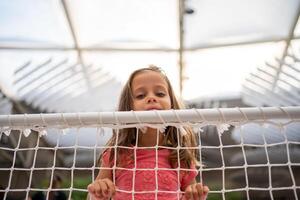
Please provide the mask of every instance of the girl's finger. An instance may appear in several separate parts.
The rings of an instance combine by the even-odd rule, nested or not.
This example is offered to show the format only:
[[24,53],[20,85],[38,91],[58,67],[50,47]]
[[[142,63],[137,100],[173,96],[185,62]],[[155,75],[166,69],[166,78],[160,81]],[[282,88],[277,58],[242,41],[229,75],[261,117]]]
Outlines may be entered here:
[[192,197],[193,195],[193,200],[199,200],[200,193],[199,195],[197,185],[199,184],[194,184],[190,187],[192,187],[192,195],[193,193]]
[[107,179],[105,179],[106,184],[107,184],[110,195],[110,196],[114,196],[116,191],[116,190],[115,186],[111,180]]
[[196,186],[197,192],[198,190],[198,195],[201,196],[203,195],[203,187],[202,183],[197,183]]
[[90,193],[89,198],[88,200],[101,200],[101,198],[100,198],[95,194]]
[[192,188],[193,187],[189,186],[185,189],[185,194],[184,195],[187,200],[191,200],[192,198]]
[[203,191],[206,195],[209,191],[209,188],[206,186],[204,186]]
[[96,197],[102,199],[100,200],[104,199],[105,195],[102,194],[104,193],[103,189],[104,191],[107,187],[105,183],[104,184],[102,180],[100,180],[96,182],[99,183],[97,185],[98,187],[96,195],[98,196]]
[[108,187],[105,181],[101,180],[100,182],[99,180],[99,184],[101,188],[101,194],[103,197],[107,197],[108,195]]
[[200,200],[206,200],[208,195],[209,189],[207,186],[204,186],[203,189],[203,194],[200,198]]
[[96,181],[90,185],[93,185],[89,187],[91,187],[91,194],[92,194],[94,198],[99,198],[99,194],[101,194],[100,190],[101,190],[100,186],[98,182],[99,181]]
[[90,193],[94,193],[95,192],[95,188],[92,182],[91,184],[89,184],[87,188]]

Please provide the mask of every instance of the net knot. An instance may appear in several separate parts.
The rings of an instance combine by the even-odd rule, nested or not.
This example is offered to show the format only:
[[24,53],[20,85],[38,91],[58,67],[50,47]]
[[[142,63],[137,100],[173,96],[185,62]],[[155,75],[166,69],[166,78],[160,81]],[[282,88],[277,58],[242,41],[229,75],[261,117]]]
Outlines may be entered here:
[[222,135],[224,132],[229,130],[230,125],[228,124],[220,124],[216,125],[216,126],[218,133]]
[[24,129],[23,131],[23,135],[26,137],[28,137],[30,135],[31,131],[31,129]]

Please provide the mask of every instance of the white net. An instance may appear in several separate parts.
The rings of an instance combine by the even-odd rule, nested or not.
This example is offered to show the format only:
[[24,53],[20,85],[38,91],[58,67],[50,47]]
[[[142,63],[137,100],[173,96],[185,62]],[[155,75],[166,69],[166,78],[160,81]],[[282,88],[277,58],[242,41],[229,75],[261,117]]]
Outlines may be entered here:
[[[197,138],[198,147],[194,147],[198,152],[201,165],[197,168],[198,174],[196,178],[198,182],[202,182],[210,188],[208,199],[299,199],[300,183],[300,107],[285,107],[283,108],[243,108],[221,109],[201,109],[157,111],[85,113],[14,115],[0,115],[0,195],[0,199],[43,199],[37,195],[40,195],[47,199],[52,199],[53,195],[61,195],[61,198],[70,199],[84,199],[87,195],[87,185],[96,179],[99,169],[98,160],[100,153],[107,148],[105,144],[112,134],[112,130],[117,131],[126,128],[136,128],[138,135],[142,134],[141,127],[153,127],[163,132],[167,127],[175,127],[178,134],[184,134],[184,127],[190,127]],[[163,199],[162,195],[175,195],[179,199],[182,192],[178,183],[174,190],[161,189],[158,182],[164,181],[168,184],[167,178],[163,179],[158,175],[160,170],[189,170],[180,167],[180,162],[177,168],[163,168],[158,165],[158,149],[167,149],[178,152],[183,148],[188,148],[179,145],[175,148],[156,145],[151,147],[155,153],[154,165],[153,169],[135,167],[127,169],[118,166],[115,161],[111,168],[113,172],[113,180],[116,185],[118,180],[116,176],[118,170],[129,170],[134,174],[130,182],[131,186],[129,190],[119,187],[117,191],[126,198],[139,199],[139,195],[149,199]],[[155,188],[135,191],[136,173],[140,171],[154,171]],[[138,157],[137,152],[145,147],[113,145],[109,148],[114,151],[118,148],[125,148],[133,150],[132,161],[136,164]],[[150,194],[154,196],[146,196]]]

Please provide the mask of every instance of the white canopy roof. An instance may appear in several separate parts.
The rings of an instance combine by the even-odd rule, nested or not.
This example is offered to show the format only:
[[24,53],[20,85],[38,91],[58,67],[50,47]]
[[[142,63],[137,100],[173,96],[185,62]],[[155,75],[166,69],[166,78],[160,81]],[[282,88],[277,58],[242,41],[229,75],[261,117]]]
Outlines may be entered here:
[[[250,105],[268,105],[266,100],[257,100],[257,91],[261,92],[261,86],[250,86],[246,79],[254,80],[250,73],[258,75],[257,68],[269,62],[280,70],[288,55],[299,56],[298,40],[300,33],[300,28],[297,24],[300,11],[300,2],[296,0],[248,0],[244,1],[232,0],[221,1],[211,0],[148,0],[144,1],[134,0],[54,0],[50,1],[28,0],[1,0],[0,5],[0,85],[3,92],[10,97],[17,100],[23,100],[37,108],[48,111],[65,112],[115,110],[120,90],[131,71],[137,68],[152,64],[162,67],[170,78],[177,93],[182,95],[183,99],[188,100],[200,97],[240,94]],[[292,64],[298,70],[291,72],[296,78],[296,83],[288,80],[294,88],[299,88],[299,66]],[[278,73],[273,73],[270,78],[263,74],[263,78],[277,85]],[[293,101],[282,100],[281,105],[291,105],[299,103],[299,99],[292,97]]]

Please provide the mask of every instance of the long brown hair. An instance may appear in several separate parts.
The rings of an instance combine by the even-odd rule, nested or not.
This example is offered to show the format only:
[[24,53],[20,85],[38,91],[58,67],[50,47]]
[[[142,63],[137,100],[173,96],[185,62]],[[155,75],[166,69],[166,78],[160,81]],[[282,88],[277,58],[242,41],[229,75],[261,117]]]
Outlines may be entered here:
[[[130,75],[128,80],[122,90],[119,100],[118,111],[131,111],[133,106],[132,83],[135,76],[140,73],[146,71],[153,71],[159,73],[164,79],[167,82],[169,95],[171,99],[171,109],[183,109],[184,107],[182,103],[178,101],[175,95],[171,84],[168,78],[165,74],[160,68],[153,65],[150,65],[149,67],[137,69]],[[163,145],[171,147],[178,147],[178,141],[181,147],[196,147],[196,141],[195,137],[190,128],[184,127],[186,134],[180,133],[179,128],[168,126],[165,131],[165,136],[163,141]],[[119,129],[118,132],[115,130],[113,131],[113,135],[109,141],[108,140],[107,146],[114,146],[118,138],[117,145],[117,154],[118,156],[128,150],[118,146],[134,146],[136,143],[137,128],[127,128],[125,129]],[[179,155],[180,165],[184,167],[190,168],[191,164],[197,164],[196,153],[195,149],[180,148]],[[178,157],[176,149],[171,152],[169,157],[169,161],[174,168],[178,165]],[[114,158],[114,152],[116,151],[110,150],[110,157],[109,161],[112,163]],[[101,160],[101,155],[99,160]]]

